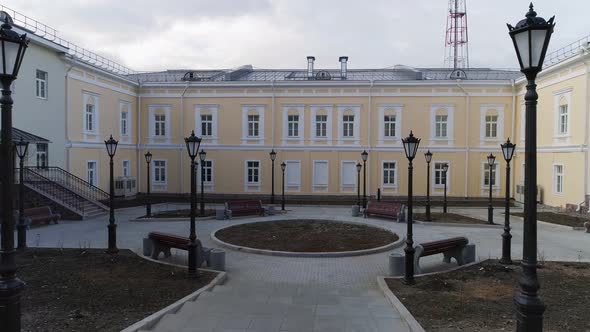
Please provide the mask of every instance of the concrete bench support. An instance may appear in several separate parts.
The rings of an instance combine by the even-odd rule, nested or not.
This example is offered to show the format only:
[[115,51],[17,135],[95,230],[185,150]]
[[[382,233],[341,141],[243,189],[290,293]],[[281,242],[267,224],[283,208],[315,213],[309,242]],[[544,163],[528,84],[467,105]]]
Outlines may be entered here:
[[210,265],[211,269],[221,271],[225,271],[225,251],[224,251],[220,249],[212,249],[210,252]]
[[467,244],[463,250],[463,260],[465,264],[467,264],[472,263],[476,261],[476,248],[475,244],[471,243],[472,244]]
[[389,256],[389,271],[390,276],[401,276],[405,274],[405,256],[401,254],[397,253],[390,253]]

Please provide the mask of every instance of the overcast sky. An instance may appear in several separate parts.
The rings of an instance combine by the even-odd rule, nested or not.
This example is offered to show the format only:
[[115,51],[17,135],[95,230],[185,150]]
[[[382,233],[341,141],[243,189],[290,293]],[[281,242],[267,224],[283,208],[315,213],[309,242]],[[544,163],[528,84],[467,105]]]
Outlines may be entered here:
[[[0,0],[1,4],[57,29],[65,39],[138,70],[229,68],[247,64],[260,68],[305,68],[307,54],[316,56],[316,67],[336,69],[340,55],[349,55],[349,68],[383,68],[401,64],[417,67],[442,67],[444,63],[444,41],[448,7],[448,0],[99,0]],[[517,68],[518,65],[505,23],[515,24],[527,12],[529,2],[520,0],[467,0],[469,36],[469,56],[471,67]],[[534,5],[538,15],[547,19],[555,14],[557,24],[549,50],[562,47],[590,34],[590,20],[586,17],[590,9],[590,0],[536,0]]]

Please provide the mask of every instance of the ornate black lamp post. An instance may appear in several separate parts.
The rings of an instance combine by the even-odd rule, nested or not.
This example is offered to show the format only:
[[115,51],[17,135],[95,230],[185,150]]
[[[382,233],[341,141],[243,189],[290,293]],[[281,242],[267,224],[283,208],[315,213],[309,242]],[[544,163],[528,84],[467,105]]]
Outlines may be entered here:
[[525,178],[524,211],[522,276],[519,281],[520,288],[514,299],[517,313],[517,331],[542,331],[545,306],[538,294],[540,286],[537,276],[537,210],[536,206],[537,168],[536,152],[537,148],[536,134],[537,124],[537,96],[535,80],[537,75],[541,70],[554,26],[554,16],[547,21],[536,14],[531,3],[530,8],[524,19],[517,23],[515,27],[508,25],[509,33],[514,45],[522,72],[527,78],[527,91],[525,95],[526,116],[525,121]]
[[19,222],[17,226],[18,242],[17,249],[24,249],[27,247],[26,240],[26,231],[27,225],[25,224],[24,209],[24,159],[27,153],[29,143],[24,141],[21,136],[20,141],[14,143],[15,148],[17,155],[19,158],[20,171],[19,172]]
[[196,171],[195,159],[198,153],[201,141],[201,138],[194,135],[194,129],[190,136],[184,139],[185,141],[189,156],[191,160],[191,188],[190,211],[190,231],[188,249],[188,274],[195,277],[198,276],[197,263],[197,251],[198,245],[196,237],[195,219],[196,211],[196,182],[195,169]]
[[285,209],[285,175],[286,163],[284,162],[281,163],[282,177],[282,193],[281,210],[284,211]]
[[361,205],[360,190],[360,173],[362,166],[359,161],[359,163],[356,164],[357,174],[357,204],[360,210]]
[[413,164],[412,162],[416,155],[420,141],[420,139],[416,138],[410,130],[410,135],[402,140],[406,156],[409,162],[408,169],[408,200],[407,225],[407,231],[405,253],[405,275],[404,282],[409,285],[414,284],[414,256],[415,250],[413,246],[413,168]]
[[147,179],[147,192],[146,213],[146,217],[151,217],[151,205],[150,196],[151,190],[150,177],[151,179],[150,170],[150,166],[152,159],[152,155],[149,151],[144,155],[147,165],[147,175],[146,173]]
[[429,149],[424,155],[427,163],[427,192],[426,211],[426,216],[425,220],[428,221],[432,221],[431,217],[430,200],[430,163],[432,159],[432,154]]
[[366,186],[366,162],[368,158],[368,153],[366,150],[362,152],[361,155],[363,162],[363,208],[365,208],[365,210],[367,205]]
[[272,170],[271,193],[271,204],[274,204],[275,202],[275,184],[274,186],[275,178],[275,161],[277,153],[276,153],[273,148],[269,154],[272,164]]
[[204,163],[206,159],[206,153],[203,149],[199,152],[199,156],[201,163],[201,179],[200,183],[201,187],[200,208],[200,216],[204,216],[205,212],[205,208],[204,199],[205,199],[204,194],[204,181],[205,177],[204,170]]
[[113,158],[116,152],[118,141],[114,140],[111,134],[109,139],[104,141],[110,159],[109,166],[110,171],[109,190],[109,214],[108,237],[108,246],[107,253],[113,254],[118,252],[118,249],[116,245],[116,231],[117,225],[115,224],[114,201],[114,165]]
[[447,213],[447,181],[448,179],[447,174],[449,167],[448,163],[445,163],[443,166],[444,185],[444,189],[443,208],[443,213]]
[[504,232],[502,235],[503,240],[502,245],[502,257],[500,260],[500,264],[512,264],[511,255],[511,240],[512,236],[510,233],[510,162],[513,156],[515,149],[515,144],[511,143],[509,138],[504,144],[501,144],[503,155],[506,162],[506,178],[505,201],[505,215]]
[[[489,186],[489,194],[488,215],[488,222],[489,224],[493,224],[493,214],[492,195],[493,187],[492,178],[495,161],[496,157],[492,154],[491,154],[487,156],[487,160],[489,168],[489,174],[488,178]],[[496,181],[496,178],[494,174],[494,181]]]
[[21,328],[20,294],[24,288],[25,283],[16,277],[16,270],[14,242],[13,195],[14,173],[14,167],[12,133],[12,108],[13,102],[10,89],[12,82],[16,79],[29,41],[26,37],[26,34],[20,35],[11,29],[12,20],[6,13],[4,21],[0,28],[0,46],[1,50],[0,57],[1,64],[0,69],[0,82],[2,93],[0,100],[1,120],[0,163],[0,186],[1,198],[0,205],[2,209],[0,216],[2,222],[1,233],[0,278],[0,320],[3,331],[12,332],[19,332]]

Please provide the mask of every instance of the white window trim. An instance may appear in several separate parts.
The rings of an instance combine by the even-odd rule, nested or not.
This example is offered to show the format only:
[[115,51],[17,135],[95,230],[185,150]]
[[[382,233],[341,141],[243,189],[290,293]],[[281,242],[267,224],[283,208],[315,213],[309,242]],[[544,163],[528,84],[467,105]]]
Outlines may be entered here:
[[[340,104],[342,105],[337,105],[338,115],[338,145],[360,145],[360,112],[361,106],[357,104],[351,105],[344,105]],[[343,137],[343,119],[344,113],[349,110],[353,111],[354,118],[354,123],[353,127],[354,135],[351,137]]]
[[301,173],[302,173],[301,162],[300,160],[285,160],[286,168],[286,172],[289,172],[289,166],[295,164],[299,165],[299,182],[295,183],[289,183],[287,173],[285,175],[285,191],[288,192],[300,192],[301,190],[301,184],[302,180]]
[[[87,139],[87,135],[97,135],[100,131],[100,123],[99,119],[100,115],[100,95],[92,92],[87,91],[83,91],[83,104],[82,108],[83,120],[83,130],[84,138]],[[93,126],[93,130],[91,131],[86,130],[86,107],[90,98],[94,98],[95,103],[94,104]]]
[[[382,188],[389,188],[398,189],[398,185],[399,163],[395,160],[382,160],[381,165],[381,184]],[[387,163],[395,163],[395,171],[394,184],[385,184],[384,181],[384,164]]]
[[[261,191],[262,179],[262,165],[260,160],[245,160],[244,163],[244,191],[247,192],[253,192],[251,191],[259,192]],[[248,182],[248,162],[258,162],[258,182]],[[254,190],[251,189],[254,188]]]
[[[212,192],[214,191],[215,179],[215,164],[214,160],[210,159],[206,159],[207,162],[208,160],[211,164],[211,181],[204,181],[203,186],[205,191]],[[202,169],[199,160],[199,163],[197,173],[197,188],[201,189],[201,179]]]
[[[567,138],[568,143],[571,136],[571,119],[572,117],[571,96],[573,88],[570,87],[553,92],[554,96],[554,139],[562,139]],[[560,101],[561,97],[565,99],[568,107],[567,110],[567,132],[563,133],[559,133],[560,117]]]
[[123,159],[121,162],[122,172],[122,176],[125,176],[125,162],[127,162],[129,166],[128,171],[129,176],[131,176],[131,164],[129,159]]
[[93,163],[95,164],[94,173],[94,186],[96,187],[100,187],[99,184],[98,160],[86,160],[86,180],[88,180],[88,172],[89,170],[88,165],[89,163]]
[[[219,104],[195,104],[195,132],[197,136],[201,137],[205,140],[210,140],[211,144],[218,144],[218,116]],[[201,115],[206,113],[212,115],[212,136],[203,136],[202,129],[202,122]]]
[[[155,140],[165,140],[165,143],[170,143],[170,137],[171,139],[170,131],[170,127],[171,119],[170,115],[171,111],[171,104],[148,104],[149,116],[149,127],[150,143],[155,143]],[[164,111],[165,119],[165,125],[166,135],[160,136],[155,136],[155,118],[156,112],[160,113],[159,112],[163,110]]]
[[[402,118],[403,104],[379,104],[379,131],[378,146],[391,145],[393,144],[397,145],[401,145],[401,134],[403,129],[402,126]],[[384,123],[384,117],[386,113],[390,113],[391,110],[396,117],[396,137],[391,137],[385,136]]]
[[[482,166],[481,169],[481,190],[485,191],[489,191],[489,183],[487,186],[485,183],[485,172],[489,169],[489,165],[487,161],[488,160],[480,162]],[[499,162],[496,160],[494,164],[495,165],[496,181],[495,185],[492,185],[492,190],[496,191],[497,190],[501,188],[500,184],[502,179],[501,168]]]
[[[265,134],[264,127],[265,129],[264,113],[265,115],[265,105],[257,104],[242,104],[242,144],[252,144],[252,141],[257,141],[256,144],[264,144]],[[259,135],[256,137],[248,137],[248,112],[252,111],[256,112],[259,117]]]
[[[553,171],[552,169],[553,177],[553,182],[552,186],[553,190],[553,194],[554,194],[558,196],[563,196],[565,191],[564,189],[565,187],[564,181],[565,179],[565,168],[563,164],[561,163],[553,163],[552,165]],[[561,166],[562,170],[562,191],[560,192],[557,191],[557,176],[556,169],[555,171],[556,166]]]
[[[152,159],[151,171],[152,175],[151,184],[153,187],[154,185],[161,186],[167,186],[168,184],[168,180],[169,176],[168,171],[168,164],[167,159]],[[158,161],[162,161],[165,163],[164,166],[165,181],[156,181],[156,162]]]
[[[283,132],[282,143],[283,145],[293,143],[303,145],[305,137],[305,118],[304,105],[300,104],[284,104],[282,110],[283,108],[282,134]],[[298,136],[294,137],[290,137],[288,134],[288,116],[290,111],[296,111],[299,117],[298,122]]]
[[[316,141],[325,141],[329,144],[332,144],[332,121],[333,105],[310,105],[311,113],[311,124],[310,135],[311,139],[310,140],[312,143]],[[325,111],[327,116],[326,137],[320,137],[316,136],[316,117],[320,111]]]
[[[430,141],[439,141],[446,142],[450,145],[453,145],[454,139],[454,114],[455,106],[452,104],[431,104],[430,137]],[[447,137],[436,137],[436,113],[438,109],[442,109],[446,110],[447,120]]]
[[[120,122],[119,120],[120,130],[120,136],[123,137],[127,138],[131,137],[132,127],[132,123],[131,103],[127,101],[120,100],[119,103],[119,110],[120,110],[119,114]],[[124,136],[123,132],[123,128],[121,124],[122,120],[122,114],[127,111],[127,132]]]
[[[480,143],[484,144],[487,142],[500,142],[504,140],[504,104],[480,104]],[[497,119],[496,137],[486,137],[486,117],[491,110],[496,110],[498,118]]]
[[[327,160],[313,160],[312,173],[312,191],[320,191],[324,192],[328,190],[330,181],[329,170],[330,170],[329,165],[329,161]],[[319,184],[315,182],[316,177],[315,176],[316,169],[315,165],[317,164],[326,164],[326,167],[328,172],[327,183],[325,184]]]
[[442,164],[447,163],[449,166],[447,173],[446,185],[447,189],[447,194],[449,193],[451,186],[452,165],[450,161],[438,160],[434,161],[432,161],[433,165],[432,168],[433,166],[432,172],[433,170],[432,179],[432,189],[444,189],[445,184],[435,184],[435,178],[436,164]]
[[[357,177],[358,177],[356,168],[356,164],[359,162],[356,160],[341,160],[340,165],[340,191],[342,192],[346,190],[344,189],[352,189],[356,190],[359,185]],[[349,162],[355,166],[354,171],[355,169],[354,176],[354,180],[355,184],[353,185],[345,185],[344,182],[344,174],[343,172],[344,168],[344,164],[348,164]]]
[[[36,69],[35,72],[35,92],[36,98],[43,100],[47,100],[48,98],[48,72],[40,69]],[[37,95],[37,88],[36,86],[38,81],[44,82],[45,92],[45,96],[41,96]],[[40,71],[46,74],[46,79],[44,80],[40,79],[36,77],[37,73],[37,71]]]

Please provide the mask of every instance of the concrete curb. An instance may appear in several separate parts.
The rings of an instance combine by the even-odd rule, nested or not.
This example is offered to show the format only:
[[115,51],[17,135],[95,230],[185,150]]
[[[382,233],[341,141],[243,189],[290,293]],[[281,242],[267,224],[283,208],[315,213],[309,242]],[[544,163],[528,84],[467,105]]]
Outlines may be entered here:
[[[571,230],[576,231],[585,230],[585,227],[581,226],[582,227],[576,227],[563,225],[551,223],[539,220],[537,220],[537,223],[543,225],[550,227],[567,230]],[[517,218],[521,220],[522,221],[524,221],[524,218],[522,217],[511,215],[511,218]]]
[[[368,227],[372,227],[388,231],[397,235],[399,239],[394,242],[380,247],[368,249],[352,251],[332,252],[298,252],[276,251],[240,246],[227,243],[217,238],[215,235],[218,231],[235,225],[225,227],[214,230],[210,235],[211,239],[217,244],[223,247],[234,250],[244,252],[256,254],[272,256],[295,257],[327,258],[332,257],[346,257],[366,255],[379,253],[392,250],[403,245],[406,238],[401,237],[397,234],[386,228],[359,222],[350,221],[328,220],[321,220],[330,222],[356,224],[361,224]],[[302,220],[301,218],[291,220]]]
[[405,320],[409,327],[410,331],[415,332],[426,332],[424,329],[402,303],[391,291],[387,285],[385,281],[385,277],[379,276],[378,275],[377,280],[379,287],[385,296],[399,313],[401,317]]
[[[182,306],[186,302],[193,301],[202,293],[210,290],[216,286],[224,283],[227,278],[227,273],[222,271],[217,271],[206,269],[200,269],[198,270],[217,272],[218,274],[210,283],[190,294],[171,304],[164,308],[141,320],[120,331],[123,332],[136,332],[142,330],[148,330],[154,327],[164,315],[176,313]],[[165,265],[186,268],[185,266],[170,263],[162,262],[148,258],[136,253],[139,256],[147,260],[159,263]]]
[[494,225],[486,224],[474,224],[452,223],[448,223],[430,222],[414,220],[415,225],[416,224],[427,225],[437,226],[452,227],[461,227],[482,228],[501,228],[504,226],[500,224],[492,224]]
[[[190,218],[133,218],[135,219],[130,219],[127,221],[134,222],[186,222],[190,221]],[[198,217],[195,219],[196,221],[205,220],[210,220],[215,219],[215,216],[210,216],[206,217]]]

